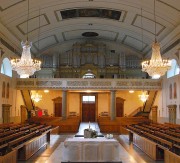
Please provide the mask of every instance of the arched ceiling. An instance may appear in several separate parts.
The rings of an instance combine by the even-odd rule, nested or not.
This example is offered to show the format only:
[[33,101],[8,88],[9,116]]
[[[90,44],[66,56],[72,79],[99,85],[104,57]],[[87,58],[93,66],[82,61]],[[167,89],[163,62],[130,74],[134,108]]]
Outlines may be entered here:
[[[67,44],[72,46],[72,43],[81,40],[100,40],[109,42],[127,47],[143,55],[142,56],[150,54],[151,45],[155,38],[154,5],[154,0],[37,0],[29,0],[29,21],[27,22],[28,12],[28,0],[0,0],[0,31],[5,37],[9,41],[21,51],[20,41],[24,40],[25,42],[27,35],[27,25],[28,24],[28,34],[29,40],[33,42],[32,53],[36,56],[45,53],[53,54],[67,49],[71,47],[65,47],[61,49],[61,45]],[[161,44],[161,48],[165,52],[178,44],[179,47],[180,29],[180,0],[156,0],[156,35],[157,39]],[[95,32],[99,35],[95,37],[85,37],[81,35],[85,32]],[[88,9],[89,16],[80,15]],[[142,9],[142,25],[141,22],[141,7]],[[109,17],[102,15],[110,13]]]

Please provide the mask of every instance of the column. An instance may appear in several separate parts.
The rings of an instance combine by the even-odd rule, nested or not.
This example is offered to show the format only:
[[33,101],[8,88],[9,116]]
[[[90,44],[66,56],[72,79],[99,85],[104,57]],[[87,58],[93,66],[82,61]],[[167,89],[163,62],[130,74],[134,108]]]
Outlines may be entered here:
[[115,120],[116,114],[116,106],[115,108],[116,104],[116,101],[115,92],[116,91],[112,90],[110,96],[110,118],[111,120]]
[[67,117],[67,92],[68,91],[64,90],[62,92],[62,119],[66,119]]

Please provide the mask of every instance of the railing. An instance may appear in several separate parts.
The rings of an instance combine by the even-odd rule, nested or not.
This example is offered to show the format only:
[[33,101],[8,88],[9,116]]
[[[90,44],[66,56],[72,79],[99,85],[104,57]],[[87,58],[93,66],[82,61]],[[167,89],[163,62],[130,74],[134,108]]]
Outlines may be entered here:
[[36,78],[22,79],[18,78],[16,83],[17,89],[42,89],[46,88],[51,89],[65,89],[63,90],[70,89],[76,89],[74,90],[81,89],[88,89],[115,90],[121,89],[122,90],[130,90],[128,89],[140,90],[144,89],[149,90],[160,90],[161,88],[161,80],[147,79],[130,79],[132,80],[126,79],[86,79],[66,78],[53,78],[41,79]]
[[138,108],[133,111],[133,112],[128,115],[128,117],[131,117],[142,111],[143,111],[143,107],[138,107]]

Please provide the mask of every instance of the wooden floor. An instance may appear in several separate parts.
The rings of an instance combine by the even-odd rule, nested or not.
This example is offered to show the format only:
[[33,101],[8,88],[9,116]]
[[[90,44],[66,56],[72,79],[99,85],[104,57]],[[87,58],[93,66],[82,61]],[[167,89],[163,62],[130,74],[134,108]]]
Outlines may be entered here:
[[[89,123],[81,123],[79,129],[78,133],[62,135],[52,135],[51,138],[50,144],[49,144],[45,147],[44,147],[40,150],[27,161],[18,161],[18,163],[59,163],[61,162],[62,152],[62,148],[64,140],[68,137],[74,137],[75,134],[82,135],[83,135],[83,133],[84,129],[89,127]],[[162,161],[154,161],[150,158],[143,152],[139,149],[131,144],[129,144],[128,137],[125,135],[114,135],[114,137],[118,140],[119,140],[121,146],[120,151],[120,156],[123,163],[165,163]],[[99,127],[97,123],[91,123],[90,125],[92,129],[94,129],[99,132]]]

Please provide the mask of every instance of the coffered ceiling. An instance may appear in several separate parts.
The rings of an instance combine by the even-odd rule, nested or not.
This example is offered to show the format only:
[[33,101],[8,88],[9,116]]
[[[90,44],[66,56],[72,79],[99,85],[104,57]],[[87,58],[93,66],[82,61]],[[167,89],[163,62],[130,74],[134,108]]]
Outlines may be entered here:
[[[125,47],[137,52],[143,56],[150,55],[151,45],[155,38],[154,4],[154,0],[37,0],[29,0],[29,21],[27,22],[28,16],[28,0],[0,0],[0,32],[12,46],[16,47],[20,52],[21,50],[20,42],[23,40],[25,41],[28,33],[29,40],[33,42],[32,53],[36,56],[46,53],[52,54],[62,52],[69,50],[73,43],[78,41],[97,40],[119,45],[120,48]],[[173,48],[179,49],[180,29],[180,0],[156,0],[156,35],[158,40],[161,44],[162,52],[166,53]],[[81,34],[85,32],[94,32],[98,34],[98,36],[92,37],[85,37]],[[28,32],[27,29],[27,25],[28,24]]]

